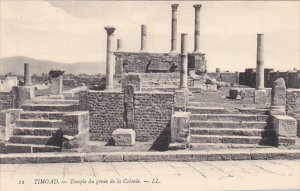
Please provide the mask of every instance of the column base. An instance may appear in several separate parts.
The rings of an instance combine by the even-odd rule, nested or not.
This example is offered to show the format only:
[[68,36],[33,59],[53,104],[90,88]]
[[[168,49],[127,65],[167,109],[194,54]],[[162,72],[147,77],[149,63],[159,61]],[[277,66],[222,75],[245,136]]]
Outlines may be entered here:
[[270,113],[270,115],[286,115],[285,106],[271,106],[269,111]]
[[257,104],[263,104],[267,103],[267,93],[265,89],[261,89],[259,90],[255,90],[254,93],[254,103]]
[[172,50],[168,53],[171,55],[178,55],[180,53],[175,50]]

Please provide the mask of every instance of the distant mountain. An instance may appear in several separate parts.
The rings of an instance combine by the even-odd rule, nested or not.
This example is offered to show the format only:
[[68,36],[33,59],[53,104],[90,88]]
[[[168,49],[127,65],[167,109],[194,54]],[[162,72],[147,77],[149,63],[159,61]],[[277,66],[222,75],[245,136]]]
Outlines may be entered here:
[[104,74],[105,72],[105,63],[103,62],[89,62],[67,63],[63,63],[47,60],[40,60],[22,56],[15,56],[11,57],[8,57],[0,58],[0,74],[5,74],[10,72],[14,74],[16,74],[23,75],[24,71],[24,63],[30,63],[31,67],[31,73],[34,74],[38,74],[47,73],[52,69],[60,69],[65,71],[65,73],[80,74],[96,74],[100,73]]

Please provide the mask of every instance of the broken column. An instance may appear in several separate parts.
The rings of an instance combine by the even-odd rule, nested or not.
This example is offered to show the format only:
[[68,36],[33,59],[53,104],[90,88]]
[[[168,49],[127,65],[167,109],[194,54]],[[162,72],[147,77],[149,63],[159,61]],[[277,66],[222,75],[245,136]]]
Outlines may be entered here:
[[141,50],[139,51],[144,52],[146,52],[147,46],[147,36],[146,25],[141,25]]
[[113,33],[115,30],[115,28],[113,27],[105,27],[105,29],[107,33],[107,43],[106,60],[106,89],[112,89],[114,88],[113,83],[114,67],[113,56],[114,56],[112,48]]
[[31,71],[30,64],[28,63],[24,63],[24,82],[25,86],[29,86],[32,85],[31,80]]
[[270,114],[273,115],[285,115],[286,113],[285,109],[286,103],[286,87],[285,82],[283,78],[278,78],[280,79],[275,80],[272,87],[271,96],[271,101]]
[[62,99],[65,97],[62,94],[62,89],[63,83],[62,85],[63,75],[64,71],[60,70],[51,70],[49,73],[50,80],[51,82],[50,93],[49,98],[56,99]]
[[257,63],[256,70],[256,89],[254,92],[254,103],[261,104],[263,104],[267,102],[267,94],[264,85],[264,61],[263,42],[263,34],[257,34],[257,58],[256,65]]
[[171,5],[172,9],[172,21],[171,38],[171,49],[170,53],[176,53],[177,39],[177,12],[178,4],[173,4]]
[[187,80],[188,72],[187,53],[187,34],[183,33],[181,35],[181,59],[180,76],[180,89],[188,90],[188,84]]
[[193,6],[195,9],[195,23],[194,40],[194,53],[200,53],[200,9],[202,5],[200,4],[196,4]]
[[122,40],[121,39],[117,39],[117,51],[122,51],[123,47],[122,46]]

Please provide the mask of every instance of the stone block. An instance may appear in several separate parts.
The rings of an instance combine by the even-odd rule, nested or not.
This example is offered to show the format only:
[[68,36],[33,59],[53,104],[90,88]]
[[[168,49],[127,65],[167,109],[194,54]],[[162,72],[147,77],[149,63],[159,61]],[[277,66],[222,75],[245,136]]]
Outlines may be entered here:
[[273,126],[275,130],[277,136],[280,137],[296,137],[297,133],[297,124],[296,119],[295,119],[292,117],[284,115],[273,115],[272,118]]
[[182,143],[189,144],[189,135],[190,117],[191,113],[189,112],[176,112],[176,113],[172,115],[171,122],[171,143]]
[[16,126],[16,121],[19,117],[22,110],[23,109],[7,109],[9,110],[4,110],[0,111],[0,140],[8,141],[11,136],[12,136],[13,132],[13,130]]
[[62,121],[63,119],[63,128],[62,128],[64,135],[69,135],[73,136],[78,134],[81,133],[88,132],[89,128],[89,112],[87,111],[76,111],[78,112],[73,112],[67,113],[63,116]]
[[136,134],[134,130],[132,129],[116,129],[112,134],[112,138],[114,141],[115,146],[133,146],[135,143],[136,138]]
[[266,90],[255,90],[254,93],[254,103],[259,104],[266,104],[267,102],[267,94]]

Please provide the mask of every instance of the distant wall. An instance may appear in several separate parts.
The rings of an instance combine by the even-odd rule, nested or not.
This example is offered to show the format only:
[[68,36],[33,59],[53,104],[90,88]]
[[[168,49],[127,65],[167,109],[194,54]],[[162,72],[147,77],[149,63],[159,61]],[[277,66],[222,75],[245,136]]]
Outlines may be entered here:
[[[287,88],[300,88],[300,71],[273,71],[273,69],[267,68],[266,67],[264,74],[265,83],[265,87],[272,87],[273,82],[279,78],[283,78],[285,81]],[[256,81],[256,70],[254,69],[246,69],[245,72],[241,72],[239,75],[239,81],[241,85],[247,85],[245,86],[255,87]]]
[[[157,142],[164,140],[168,140],[170,133],[170,128],[169,128],[172,111],[174,100],[174,93],[154,92],[134,92],[133,111],[134,118],[133,126],[137,134],[136,141],[150,141]],[[124,120],[124,93],[120,91],[89,91],[85,92],[81,92],[79,96],[79,110],[89,110],[90,116],[90,140],[101,141],[109,141],[113,131],[118,128],[124,128],[125,121]]]
[[218,73],[207,73],[207,75],[211,78],[215,79],[220,82],[224,82],[232,84],[238,84],[239,82],[239,73],[237,72],[222,72]]

